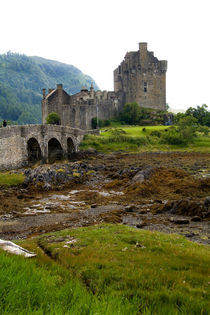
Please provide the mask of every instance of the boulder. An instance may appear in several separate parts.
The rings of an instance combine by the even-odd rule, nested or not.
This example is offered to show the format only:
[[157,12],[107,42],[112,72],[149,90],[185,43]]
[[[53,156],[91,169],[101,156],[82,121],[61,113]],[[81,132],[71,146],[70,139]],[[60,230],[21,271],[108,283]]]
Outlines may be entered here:
[[150,178],[154,171],[154,168],[150,166],[146,168],[136,173],[137,174],[133,177],[132,181],[136,183],[136,182],[141,183],[142,183],[146,180]]

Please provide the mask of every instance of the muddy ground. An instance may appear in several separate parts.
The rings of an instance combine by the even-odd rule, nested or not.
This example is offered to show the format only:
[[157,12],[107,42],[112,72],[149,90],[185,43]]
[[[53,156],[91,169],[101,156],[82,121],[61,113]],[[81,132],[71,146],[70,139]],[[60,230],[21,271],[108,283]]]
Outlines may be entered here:
[[[119,152],[108,155],[93,153],[81,153],[72,161],[34,167],[26,170],[26,181],[22,187],[6,189],[0,188],[0,239],[17,239],[31,237],[45,232],[58,230],[70,227],[86,226],[103,222],[126,224],[141,229],[156,230],[168,233],[181,233],[191,240],[205,244],[209,244],[210,192],[210,154],[188,153],[155,153],[127,154]],[[48,175],[54,173],[59,174],[55,181]]]

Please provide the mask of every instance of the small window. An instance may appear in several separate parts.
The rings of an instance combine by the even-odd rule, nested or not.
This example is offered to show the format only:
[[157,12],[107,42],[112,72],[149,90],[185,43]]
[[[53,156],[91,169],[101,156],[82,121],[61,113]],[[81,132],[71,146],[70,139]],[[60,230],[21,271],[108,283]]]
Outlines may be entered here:
[[144,87],[144,92],[147,92],[147,87]]
[[147,87],[147,82],[144,82],[144,87]]

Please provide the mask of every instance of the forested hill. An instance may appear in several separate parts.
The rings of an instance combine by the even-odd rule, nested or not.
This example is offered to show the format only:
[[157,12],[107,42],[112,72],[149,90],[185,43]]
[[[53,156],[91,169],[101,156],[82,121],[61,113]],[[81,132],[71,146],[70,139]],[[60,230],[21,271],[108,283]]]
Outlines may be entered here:
[[55,88],[57,83],[62,83],[64,88],[68,93],[73,94],[79,91],[83,85],[89,87],[93,81],[94,88],[98,89],[92,78],[84,74],[78,69],[76,67],[59,62],[38,57],[30,57],[10,52],[6,54],[0,55],[0,122],[4,119],[12,121],[19,124],[36,123],[41,123],[41,110],[42,88]]

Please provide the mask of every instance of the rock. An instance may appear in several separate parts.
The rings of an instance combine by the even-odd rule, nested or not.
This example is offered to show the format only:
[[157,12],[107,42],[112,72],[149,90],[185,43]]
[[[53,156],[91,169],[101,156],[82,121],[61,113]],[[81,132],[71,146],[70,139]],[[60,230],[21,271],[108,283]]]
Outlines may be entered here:
[[189,224],[189,220],[187,219],[183,219],[179,218],[181,219],[175,219],[172,221],[176,224]]
[[36,255],[36,254],[25,249],[21,247],[10,241],[5,241],[0,239],[0,248],[1,248],[6,251],[13,254],[20,255],[21,255],[27,258],[35,257]]
[[132,181],[135,182],[142,183],[146,180],[150,178],[150,177],[154,171],[154,168],[150,166],[146,168],[138,172],[136,172],[138,173],[134,176]]
[[207,210],[203,202],[186,199],[179,199],[181,200],[174,201],[170,210],[170,213],[175,214],[187,216],[195,216],[206,217],[206,214]]
[[96,208],[97,206],[97,204],[91,204],[91,208]]
[[190,233],[185,234],[186,237],[191,238],[195,236],[196,234],[192,232]]
[[134,205],[128,205],[125,207],[125,211],[128,212],[135,212],[133,211],[137,210],[137,207]]
[[169,211],[172,209],[173,205],[173,201],[167,200],[169,201],[167,201],[164,203],[159,203],[159,202],[152,205],[151,209],[152,213],[157,214]]
[[202,221],[200,220],[202,219],[198,216],[193,216],[195,217],[192,217],[191,221],[196,222]]
[[145,226],[146,225],[145,222],[141,221],[140,222],[136,224],[136,228],[141,228]]
[[204,205],[208,208],[210,205],[210,196],[206,197],[206,199],[204,201]]
[[43,189],[46,191],[50,190],[52,187],[49,183],[45,183]]

